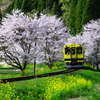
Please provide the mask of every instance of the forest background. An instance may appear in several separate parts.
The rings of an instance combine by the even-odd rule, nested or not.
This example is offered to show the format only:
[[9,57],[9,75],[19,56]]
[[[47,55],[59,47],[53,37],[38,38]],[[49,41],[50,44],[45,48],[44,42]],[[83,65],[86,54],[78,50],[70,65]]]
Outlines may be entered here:
[[71,28],[71,32],[69,32],[73,35],[75,35],[81,32],[82,30],[82,26],[84,25],[92,19],[94,19],[95,20],[100,18],[100,11],[99,13],[100,5],[99,7],[100,3],[100,0],[83,0],[85,1],[81,0],[0,0],[1,1],[0,4],[0,9],[1,7],[0,14],[0,21],[2,17],[3,16],[7,13],[11,13],[11,10],[14,9],[19,9],[23,12],[24,12],[29,15],[31,16],[33,14],[37,12],[38,14],[41,13],[47,14],[50,15],[57,15],[57,17],[61,17],[63,20],[65,24],[70,30]]

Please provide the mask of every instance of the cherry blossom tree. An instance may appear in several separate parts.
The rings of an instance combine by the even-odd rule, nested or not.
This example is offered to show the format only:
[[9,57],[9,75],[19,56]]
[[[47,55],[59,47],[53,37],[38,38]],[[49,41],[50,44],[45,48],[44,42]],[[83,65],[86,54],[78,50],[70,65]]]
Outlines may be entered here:
[[93,20],[91,20],[89,24],[88,22],[83,28],[83,32],[81,32],[78,36],[77,34],[74,38],[72,35],[72,37],[68,39],[67,43],[76,43],[83,44],[85,48],[85,57],[86,61],[87,61],[92,64],[96,66],[97,66],[97,71],[99,69],[100,61],[100,19],[99,19],[95,21]]
[[15,67],[19,68],[23,73],[29,63],[34,59],[36,54],[37,54],[38,51],[36,51],[36,47],[35,43],[37,43],[37,37],[39,34],[40,29],[39,28],[37,23],[35,19],[30,18],[27,16],[23,14],[25,13],[20,13],[20,11],[18,10],[13,10],[12,13],[12,15],[8,14],[7,13],[6,18],[3,18],[2,23],[2,25],[0,27],[0,43],[1,53],[2,57],[6,63],[13,66],[14,67]]
[[91,20],[90,23],[86,24],[83,29],[83,37],[84,39],[83,44],[85,44],[87,49],[86,56],[87,56],[87,60],[91,62],[92,62],[93,65],[97,67],[97,70],[99,70],[100,62],[100,19],[99,19],[95,21],[93,20]]
[[[41,16],[37,17],[37,14],[34,14],[33,18],[31,18],[22,13],[21,14],[19,10],[14,10],[13,9],[12,14],[7,14],[5,18],[2,19],[2,24],[0,27],[0,52],[2,57],[6,63],[13,66],[19,68],[23,73],[29,63],[33,62],[35,66],[36,65],[36,61],[39,61],[46,62],[50,67],[52,63],[58,59],[59,51],[60,53],[63,46],[62,46],[65,40],[70,36],[68,32],[65,31],[69,30],[64,25],[60,18],[57,19],[56,16],[49,16],[41,14],[39,15]],[[34,75],[35,73],[35,67],[34,68]]]
[[42,53],[40,54],[42,62],[46,63],[49,67],[49,68],[53,68],[52,67],[54,63],[55,62],[61,59],[62,58],[64,57],[62,56],[61,52],[63,49],[64,42],[66,42],[66,41],[70,36],[68,28],[64,26],[64,25],[61,19],[60,18],[56,19],[56,16],[49,16],[47,17],[46,15],[42,15],[44,16],[41,16],[40,22],[43,28],[43,31],[40,35],[41,40],[42,42],[40,44],[40,48],[41,46]]

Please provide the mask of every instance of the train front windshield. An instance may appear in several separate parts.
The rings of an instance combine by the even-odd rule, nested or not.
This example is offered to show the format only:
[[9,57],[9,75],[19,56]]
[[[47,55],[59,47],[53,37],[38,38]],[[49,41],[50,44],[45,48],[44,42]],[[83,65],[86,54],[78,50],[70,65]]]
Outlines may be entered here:
[[73,48],[72,46],[72,48],[66,47],[65,50],[65,54],[69,55],[70,54],[82,54],[82,47]]

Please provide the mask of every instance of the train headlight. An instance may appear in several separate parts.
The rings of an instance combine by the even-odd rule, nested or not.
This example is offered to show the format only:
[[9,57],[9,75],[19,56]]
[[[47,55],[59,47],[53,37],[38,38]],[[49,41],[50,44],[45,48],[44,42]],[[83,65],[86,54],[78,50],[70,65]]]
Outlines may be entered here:
[[78,46],[80,46],[79,44]]

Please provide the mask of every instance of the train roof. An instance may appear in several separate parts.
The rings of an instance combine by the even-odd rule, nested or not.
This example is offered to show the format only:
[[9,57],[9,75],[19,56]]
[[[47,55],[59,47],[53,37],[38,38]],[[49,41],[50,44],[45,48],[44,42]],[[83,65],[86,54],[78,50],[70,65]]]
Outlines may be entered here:
[[82,46],[83,48],[83,45],[81,44],[67,44],[63,46],[66,47],[66,46],[69,47],[78,47]]

